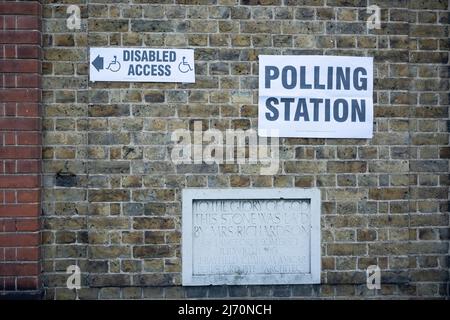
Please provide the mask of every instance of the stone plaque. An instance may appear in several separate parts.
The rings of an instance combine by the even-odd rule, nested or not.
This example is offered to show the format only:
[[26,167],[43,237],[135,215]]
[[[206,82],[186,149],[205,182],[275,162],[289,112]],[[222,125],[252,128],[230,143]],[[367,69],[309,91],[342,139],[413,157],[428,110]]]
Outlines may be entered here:
[[268,189],[183,189],[182,246],[182,285],[263,284],[291,284],[320,283],[320,191],[316,189],[303,189],[295,188],[283,189],[272,188]]

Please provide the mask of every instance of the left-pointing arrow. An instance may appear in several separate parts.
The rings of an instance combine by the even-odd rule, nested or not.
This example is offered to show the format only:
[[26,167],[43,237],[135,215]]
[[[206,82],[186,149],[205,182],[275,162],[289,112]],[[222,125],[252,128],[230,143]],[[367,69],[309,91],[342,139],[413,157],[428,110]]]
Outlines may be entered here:
[[103,70],[104,62],[104,58],[99,55],[93,60],[92,65],[97,69],[95,70],[100,71],[102,68]]

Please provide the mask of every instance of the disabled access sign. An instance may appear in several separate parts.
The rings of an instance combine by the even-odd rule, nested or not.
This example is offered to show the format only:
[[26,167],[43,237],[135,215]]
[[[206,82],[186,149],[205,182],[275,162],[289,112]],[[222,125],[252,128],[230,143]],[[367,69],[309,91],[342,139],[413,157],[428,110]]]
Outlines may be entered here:
[[166,49],[134,48],[94,47],[90,49],[90,81],[140,82],[168,82],[191,83],[195,83],[194,49]]

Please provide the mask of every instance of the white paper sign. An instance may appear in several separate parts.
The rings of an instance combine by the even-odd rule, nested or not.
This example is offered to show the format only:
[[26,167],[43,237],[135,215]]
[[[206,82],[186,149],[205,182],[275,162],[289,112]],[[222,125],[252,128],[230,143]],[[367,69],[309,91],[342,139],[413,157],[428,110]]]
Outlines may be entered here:
[[258,131],[260,136],[267,136],[268,132],[278,131],[278,137],[344,138],[371,138],[373,134],[373,57],[313,56],[275,56],[259,55],[259,110]]
[[90,81],[142,82],[170,82],[195,83],[194,50],[190,49],[162,49],[140,48],[103,48],[95,47],[90,49]]

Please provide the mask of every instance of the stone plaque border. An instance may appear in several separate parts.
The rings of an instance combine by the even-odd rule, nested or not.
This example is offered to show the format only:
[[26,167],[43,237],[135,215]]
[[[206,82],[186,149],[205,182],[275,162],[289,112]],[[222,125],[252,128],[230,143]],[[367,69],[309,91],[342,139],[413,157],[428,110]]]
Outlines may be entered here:
[[[187,286],[216,285],[246,285],[299,284],[316,284],[320,283],[321,266],[321,234],[320,221],[321,201],[320,190],[316,188],[310,188],[306,189],[298,188],[265,188],[251,189],[247,188],[217,189],[191,188],[182,190],[182,285]],[[311,255],[310,262],[311,264],[310,273],[264,275],[259,274],[247,275],[205,275],[199,276],[193,274],[193,240],[192,236],[193,210],[193,200],[204,200],[238,199],[246,200],[251,199],[309,199],[311,206],[311,226],[310,251]]]

